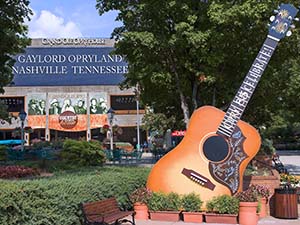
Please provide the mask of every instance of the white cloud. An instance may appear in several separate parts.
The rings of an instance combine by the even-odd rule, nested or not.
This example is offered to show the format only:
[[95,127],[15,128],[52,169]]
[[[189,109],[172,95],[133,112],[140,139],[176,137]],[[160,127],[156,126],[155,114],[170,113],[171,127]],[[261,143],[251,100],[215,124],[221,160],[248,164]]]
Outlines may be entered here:
[[64,18],[57,16],[49,11],[43,10],[42,10],[39,16],[34,13],[34,14],[30,22],[28,23],[29,27],[29,37],[34,38],[50,38],[71,37],[82,37],[82,33],[78,27],[75,23],[71,21],[66,22],[65,23]]

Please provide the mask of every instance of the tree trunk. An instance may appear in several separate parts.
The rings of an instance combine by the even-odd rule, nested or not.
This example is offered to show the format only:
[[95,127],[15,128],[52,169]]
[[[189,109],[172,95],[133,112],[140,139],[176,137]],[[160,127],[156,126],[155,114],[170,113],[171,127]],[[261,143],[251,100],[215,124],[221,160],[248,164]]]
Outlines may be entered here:
[[182,89],[180,85],[180,81],[179,76],[174,66],[172,66],[173,72],[175,75],[176,84],[177,90],[179,94],[181,103],[181,107],[183,112],[184,120],[186,127],[187,128],[188,128],[189,122],[190,113],[189,111],[188,104],[184,95]]
[[195,80],[193,84],[192,100],[194,109],[195,111],[198,107],[197,98],[198,88],[199,86],[196,80]]
[[187,130],[189,123],[190,113],[187,101],[182,90],[180,83],[179,75],[176,68],[176,58],[174,62],[174,58],[170,57],[170,56],[174,54],[171,54],[167,56],[169,63],[171,72],[175,75],[175,79],[177,90],[178,94],[179,93],[181,105],[182,111],[183,111],[184,121]]

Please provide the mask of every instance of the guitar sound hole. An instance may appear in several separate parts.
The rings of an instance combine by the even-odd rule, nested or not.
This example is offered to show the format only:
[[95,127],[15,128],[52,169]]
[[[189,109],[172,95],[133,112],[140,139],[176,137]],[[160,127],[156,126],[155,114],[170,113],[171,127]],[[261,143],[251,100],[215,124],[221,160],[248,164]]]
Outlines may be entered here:
[[203,148],[203,152],[206,158],[211,161],[214,162],[218,162],[224,160],[227,156],[229,152],[229,148],[227,143],[223,137],[219,136],[211,136],[213,137],[209,137],[204,143]]

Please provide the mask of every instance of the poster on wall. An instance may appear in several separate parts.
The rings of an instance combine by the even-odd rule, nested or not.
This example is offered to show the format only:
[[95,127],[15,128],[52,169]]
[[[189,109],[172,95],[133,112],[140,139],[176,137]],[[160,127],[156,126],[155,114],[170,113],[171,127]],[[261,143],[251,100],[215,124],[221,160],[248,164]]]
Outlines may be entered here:
[[[14,129],[21,126],[21,121],[19,117],[19,112],[21,112],[21,110],[24,110],[25,99],[24,96],[11,96],[9,97],[5,96],[1,96],[0,98],[0,102],[2,105],[6,105],[8,111],[11,117],[11,119],[10,121],[6,121],[6,120],[0,118],[0,129]],[[27,117],[24,122],[25,124],[26,127],[27,125]]]
[[98,92],[96,93],[89,93],[89,102],[90,108],[89,106],[90,118],[90,127],[91,129],[103,127],[103,125],[107,124],[107,113],[108,109],[107,102],[107,94],[105,93]]
[[28,111],[28,126],[29,126],[35,129],[36,128],[45,128],[46,126],[46,94],[40,93],[30,93],[32,94],[28,94],[26,99],[26,103]]
[[49,117],[49,129],[64,131],[82,131],[87,130],[87,93],[48,93]]

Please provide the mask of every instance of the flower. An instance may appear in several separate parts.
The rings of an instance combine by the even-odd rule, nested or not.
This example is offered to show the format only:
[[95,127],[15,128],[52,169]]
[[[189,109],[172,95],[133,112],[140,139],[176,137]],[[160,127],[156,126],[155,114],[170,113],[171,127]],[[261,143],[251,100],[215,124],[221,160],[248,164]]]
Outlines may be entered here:
[[139,188],[133,191],[132,193],[129,197],[130,201],[133,203],[138,203],[136,202],[143,203],[147,204],[147,203],[151,197],[152,195],[152,194],[151,190],[150,190],[145,187],[140,187],[142,188]]
[[268,199],[271,193],[270,194],[270,189],[265,185],[251,184],[253,185],[250,185],[249,189],[251,189],[257,193],[260,197],[264,197],[264,198]]
[[300,187],[300,179],[294,176],[295,175],[290,175],[285,173],[281,173],[280,176],[280,186],[283,188],[289,189],[290,188],[295,188]]
[[240,202],[257,202],[258,200],[258,195],[257,191],[253,188],[250,188],[246,190],[238,193],[234,196],[238,198]]

